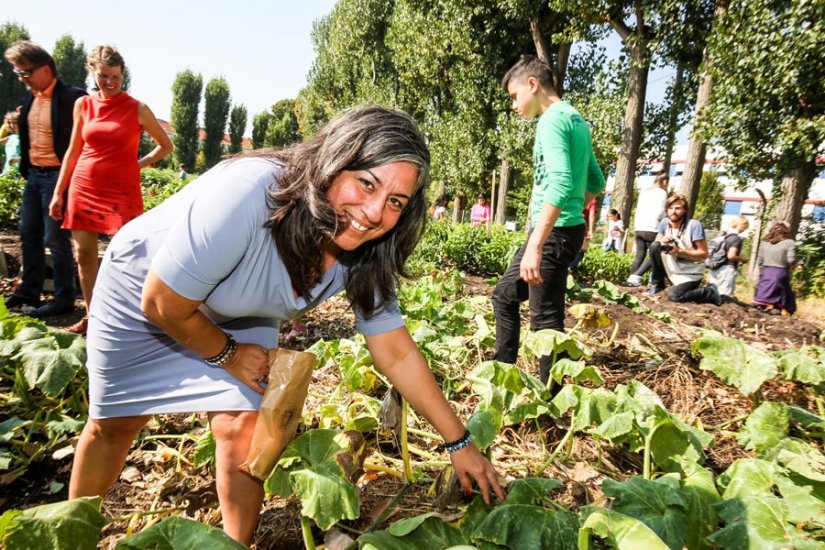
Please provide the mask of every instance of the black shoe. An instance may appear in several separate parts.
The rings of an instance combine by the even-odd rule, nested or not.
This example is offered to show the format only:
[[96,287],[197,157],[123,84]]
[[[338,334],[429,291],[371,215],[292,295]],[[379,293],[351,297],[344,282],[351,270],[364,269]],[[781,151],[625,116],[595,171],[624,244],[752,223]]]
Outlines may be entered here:
[[13,294],[5,299],[5,307],[8,309],[16,308],[24,305],[28,305],[36,307],[40,306],[41,302],[38,298],[34,298],[22,295]]
[[60,315],[72,312],[75,310],[74,302],[67,302],[55,300],[51,300],[28,314],[30,317],[37,318],[42,318]]

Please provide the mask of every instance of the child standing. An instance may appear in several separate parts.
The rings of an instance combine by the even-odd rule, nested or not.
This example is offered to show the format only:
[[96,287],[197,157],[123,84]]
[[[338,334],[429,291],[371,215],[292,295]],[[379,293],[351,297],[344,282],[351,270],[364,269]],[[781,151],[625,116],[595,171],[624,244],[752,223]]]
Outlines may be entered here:
[[608,229],[607,236],[602,246],[602,247],[605,252],[616,251],[622,253],[623,251],[622,240],[625,230],[621,215],[616,209],[611,209],[608,214]]
[[[531,330],[549,329],[564,331],[564,298],[568,267],[581,247],[585,236],[584,206],[603,190],[606,182],[594,156],[590,130],[585,120],[568,102],[561,100],[554,87],[550,67],[534,56],[525,54],[503,77],[502,86],[511,98],[514,110],[526,121],[539,116],[533,153],[534,173],[529,237],[497,284],[492,297],[496,321],[496,360],[515,364],[518,351],[520,331],[519,303],[529,298]],[[544,355],[540,360],[540,379],[548,385],[552,358]]]

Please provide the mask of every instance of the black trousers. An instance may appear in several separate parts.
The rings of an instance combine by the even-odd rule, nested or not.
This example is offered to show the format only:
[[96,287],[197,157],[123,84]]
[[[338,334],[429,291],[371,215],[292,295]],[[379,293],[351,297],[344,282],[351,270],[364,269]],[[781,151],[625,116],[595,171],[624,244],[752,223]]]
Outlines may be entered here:
[[635,254],[635,258],[631,268],[631,274],[641,276],[652,267],[648,258],[648,254],[650,246],[655,240],[657,233],[646,231],[634,231]]
[[[675,302],[714,303],[714,293],[707,287],[701,287],[702,280],[697,280],[673,286],[668,293],[668,300]],[[655,242],[650,245],[649,257],[651,264],[651,285],[663,290],[665,287],[666,273],[662,257],[663,251],[660,242]]]
[[[526,245],[519,250],[495,287],[492,298],[496,322],[496,348],[494,358],[502,362],[515,363],[518,353],[520,334],[520,324],[519,307],[521,302],[529,299],[530,313],[530,325],[532,330],[552,329],[564,332],[564,303],[568,271],[568,267],[581,247],[584,239],[585,227],[583,223],[579,226],[555,228],[543,243],[540,270],[543,282],[539,285],[529,285],[520,277],[520,266]],[[553,360],[550,356],[540,357],[540,378],[546,385]]]

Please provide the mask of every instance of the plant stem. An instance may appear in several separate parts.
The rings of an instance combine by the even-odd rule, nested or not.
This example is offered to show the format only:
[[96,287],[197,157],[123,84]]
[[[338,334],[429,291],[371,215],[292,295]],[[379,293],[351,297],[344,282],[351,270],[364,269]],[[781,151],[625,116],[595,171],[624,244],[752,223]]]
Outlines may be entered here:
[[315,546],[313,535],[312,537],[311,525],[308,517],[301,515],[301,523],[303,539],[306,550],[316,550],[316,544]]
[[375,471],[384,473],[395,477],[400,480],[404,480],[404,475],[396,470],[391,468],[365,461],[363,466],[365,471]]
[[142,517],[160,514],[186,510],[187,506],[181,506],[179,507],[160,509],[155,509],[143,511],[139,511],[134,513],[120,516],[116,516],[109,519],[109,523],[120,522],[130,520],[135,517]]
[[651,451],[652,439],[658,428],[664,423],[656,423],[645,438],[645,444],[643,460],[643,478],[647,480],[651,480]]
[[401,452],[404,468],[404,474],[406,483],[410,483],[412,480],[412,469],[410,461],[410,449],[408,444],[407,429],[407,422],[408,404],[406,399],[402,398],[401,403],[401,415],[400,438]]
[[562,439],[548,458],[534,475],[534,477],[540,477],[549,466],[556,458],[571,437],[574,431],[574,427],[575,413],[571,417],[571,423],[570,427]]

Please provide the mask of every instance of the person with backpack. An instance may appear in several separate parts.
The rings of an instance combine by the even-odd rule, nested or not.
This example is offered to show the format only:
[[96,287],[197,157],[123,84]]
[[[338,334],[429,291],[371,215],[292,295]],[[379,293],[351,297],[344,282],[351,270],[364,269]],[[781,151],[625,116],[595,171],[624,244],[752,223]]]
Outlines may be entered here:
[[747,262],[749,258],[740,255],[743,241],[741,234],[745,232],[749,226],[747,218],[740,215],[733,219],[729,230],[724,234],[711,240],[708,246],[708,257],[705,262],[709,270],[709,281],[717,287],[720,296],[734,296],[738,268],[739,264]]
[[651,244],[649,253],[651,268],[650,288],[642,294],[652,296],[664,290],[667,278],[673,285],[668,294],[668,300],[675,302],[713,303],[717,306],[721,305],[721,298],[714,283],[702,288],[705,266],[704,261],[708,256],[708,248],[704,228],[701,222],[689,217],[689,205],[686,196],[682,194],[673,194],[665,203],[666,218],[661,221],[657,231],[656,240]]

